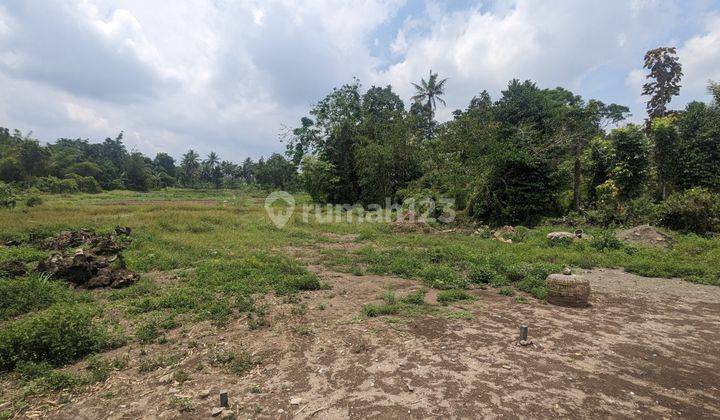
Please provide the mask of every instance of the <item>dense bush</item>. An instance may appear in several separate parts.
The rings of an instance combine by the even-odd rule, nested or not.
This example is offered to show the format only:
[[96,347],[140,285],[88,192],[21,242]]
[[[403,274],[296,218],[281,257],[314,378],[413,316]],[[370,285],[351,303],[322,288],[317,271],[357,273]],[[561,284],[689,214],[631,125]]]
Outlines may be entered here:
[[25,201],[25,205],[28,207],[32,207],[43,204],[43,200],[42,198],[38,196],[33,195],[28,197],[27,197]]
[[79,188],[77,182],[73,179],[62,179],[52,176],[40,177],[35,179],[34,186],[39,190],[43,192],[56,193],[71,193],[78,192]]
[[674,193],[663,203],[660,220],[661,225],[675,230],[686,231],[702,234],[709,232],[720,232],[720,194],[701,188],[695,188],[679,193]]
[[14,188],[10,185],[0,181],[0,207],[11,208],[15,207],[16,203],[16,199],[15,192]]
[[59,366],[72,362],[105,346],[107,342],[107,332],[95,323],[94,319],[97,314],[97,309],[86,305],[57,304],[47,309],[6,324],[0,332],[0,370],[11,370],[20,362],[40,362],[45,361],[54,365]]
[[87,176],[83,176],[72,174],[67,178],[72,179],[76,182],[78,190],[81,192],[90,193],[98,193],[102,191],[102,189],[100,185],[95,178]]

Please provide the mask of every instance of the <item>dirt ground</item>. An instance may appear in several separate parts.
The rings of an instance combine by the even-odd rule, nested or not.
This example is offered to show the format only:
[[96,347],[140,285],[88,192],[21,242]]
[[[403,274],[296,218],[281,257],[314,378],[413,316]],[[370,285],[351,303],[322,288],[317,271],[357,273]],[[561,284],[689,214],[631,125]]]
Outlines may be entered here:
[[[209,418],[221,389],[228,390],[232,413],[239,418],[417,418],[440,417],[625,418],[720,417],[720,360],[717,336],[720,326],[720,288],[667,279],[643,278],[617,270],[598,269],[582,273],[592,284],[591,307],[582,309],[554,307],[530,298],[522,305],[492,289],[472,291],[479,297],[476,301],[444,308],[432,314],[413,317],[384,317],[365,319],[360,317],[362,305],[376,300],[390,286],[400,294],[420,287],[417,282],[390,277],[349,275],[311,266],[333,289],[302,293],[307,312],[292,311],[299,304],[276,301],[269,311],[270,328],[249,330],[246,319],[237,319],[221,331],[202,322],[171,338],[171,344],[146,346],[144,351],[150,356],[180,352],[179,367],[190,374],[189,380],[181,383],[169,379],[170,367],[139,374],[136,362],[143,357],[139,348],[125,347],[114,353],[131,355],[129,366],[98,386],[45,413],[29,410],[25,415],[83,419],[170,418]],[[260,358],[261,363],[241,376],[208,364],[209,355],[220,348],[235,351],[247,351]],[[533,346],[520,346],[517,341],[519,324],[528,324]],[[191,403],[192,411],[181,411],[174,402],[180,397]],[[464,308],[473,317],[459,320],[447,315]],[[430,293],[426,301],[434,303]]]

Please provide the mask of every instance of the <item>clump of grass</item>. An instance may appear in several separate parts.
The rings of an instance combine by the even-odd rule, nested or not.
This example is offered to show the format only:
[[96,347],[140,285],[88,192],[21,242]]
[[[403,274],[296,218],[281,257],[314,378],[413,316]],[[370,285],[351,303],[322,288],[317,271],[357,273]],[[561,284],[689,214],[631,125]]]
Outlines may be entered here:
[[212,366],[223,367],[232,373],[239,375],[244,374],[255,366],[261,363],[261,359],[249,353],[243,351],[239,353],[233,351],[229,351],[223,348],[219,348],[212,353],[209,361]]
[[507,286],[500,288],[499,293],[501,295],[508,296],[512,296],[515,294],[512,288],[513,287]]
[[386,315],[394,315],[399,313],[400,309],[397,304],[365,304],[362,309],[365,316],[370,317],[376,317]]
[[457,311],[447,312],[447,313],[443,315],[448,319],[455,320],[460,320],[460,319],[464,320],[471,319],[473,318],[473,314],[471,312],[464,310],[459,310]]
[[426,296],[427,290],[425,289],[420,289],[410,293],[404,296],[400,299],[402,303],[412,305],[420,305],[424,304],[425,294]]
[[432,265],[429,265],[420,271],[419,275],[428,286],[437,289],[454,289],[465,288],[467,285],[467,279],[462,278],[458,272],[453,267],[443,264],[436,264]]
[[138,373],[147,373],[158,369],[158,368],[171,366],[177,362],[177,356],[173,355],[165,356],[161,355],[156,357],[145,357],[141,359],[138,365]]
[[458,289],[451,289],[438,292],[437,301],[442,304],[447,304],[452,302],[463,301],[468,301],[475,300],[475,296],[464,290]]
[[195,409],[195,405],[192,399],[187,397],[172,396],[170,400],[170,406],[176,409],[181,412],[190,412]]
[[590,246],[595,249],[601,251],[608,249],[611,250],[615,250],[622,249],[624,245],[622,241],[615,236],[612,231],[602,231],[594,236],[590,242]]
[[83,356],[107,347],[107,330],[94,320],[98,314],[98,309],[89,305],[57,304],[47,309],[30,315],[4,325],[0,332],[0,370],[11,370],[20,362],[47,362],[55,366],[61,366],[79,359]]

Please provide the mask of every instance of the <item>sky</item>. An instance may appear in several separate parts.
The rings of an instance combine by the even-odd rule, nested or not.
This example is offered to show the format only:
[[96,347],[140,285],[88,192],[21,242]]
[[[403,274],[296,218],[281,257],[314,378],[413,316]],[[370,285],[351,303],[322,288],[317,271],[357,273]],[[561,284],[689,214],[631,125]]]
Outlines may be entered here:
[[646,50],[660,46],[677,46],[684,73],[681,92],[669,106],[678,109],[691,100],[708,101],[707,80],[720,80],[720,0],[499,0],[495,1],[299,0],[0,0],[0,126],[19,129],[45,142],[61,138],[87,138],[96,143],[124,131],[127,148],[153,156],[162,150],[178,158],[191,147],[203,155],[215,150],[223,159],[238,161],[285,150],[278,138],[333,88],[358,78],[364,87],[391,85],[408,105],[413,92],[412,83],[427,75],[430,69],[447,78],[446,107],[438,111],[439,120],[448,120],[453,110],[466,108],[471,98],[486,89],[495,100],[511,78],[531,79],[544,88],[564,87],[584,97],[630,106],[634,121],[643,121],[645,98],[639,96],[645,75],[641,61]]

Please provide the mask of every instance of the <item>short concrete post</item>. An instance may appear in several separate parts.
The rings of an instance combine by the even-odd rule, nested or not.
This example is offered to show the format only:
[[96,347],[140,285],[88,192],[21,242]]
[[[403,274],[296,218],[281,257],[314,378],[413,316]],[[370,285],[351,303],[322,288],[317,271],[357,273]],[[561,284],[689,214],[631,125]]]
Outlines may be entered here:
[[223,390],[221,391],[220,392],[220,407],[229,407],[228,395],[228,391],[224,390]]
[[528,326],[526,325],[521,325],[519,328],[519,340],[522,341],[528,341]]

